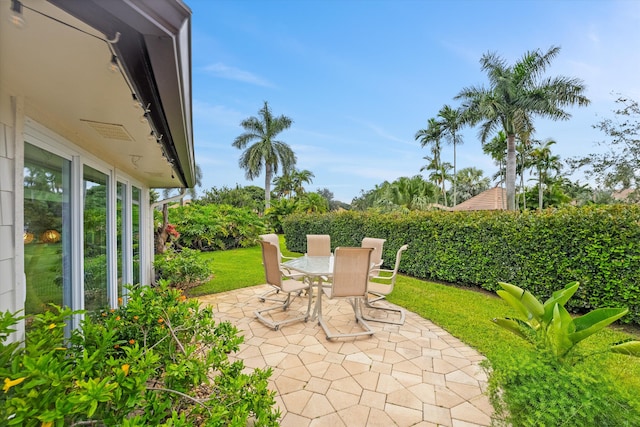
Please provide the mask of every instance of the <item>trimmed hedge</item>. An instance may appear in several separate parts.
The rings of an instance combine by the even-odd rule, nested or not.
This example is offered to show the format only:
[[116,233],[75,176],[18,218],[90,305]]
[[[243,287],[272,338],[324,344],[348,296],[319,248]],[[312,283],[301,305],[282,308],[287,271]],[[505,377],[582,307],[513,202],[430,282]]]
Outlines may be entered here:
[[528,290],[542,301],[571,281],[579,281],[582,286],[566,307],[573,312],[582,312],[601,307],[628,307],[629,313],[621,321],[640,325],[640,206],[609,205],[516,213],[500,211],[454,212],[412,212],[408,214],[384,214],[348,211],[323,214],[294,214],[284,220],[283,227],[288,250],[302,253],[306,251],[306,234],[331,234],[332,249],[338,246],[359,246],[363,236],[385,238],[383,258],[387,268],[394,262],[397,249],[405,243],[410,245],[402,258],[401,271],[414,277],[482,288],[493,292],[498,289],[498,282],[508,282]]

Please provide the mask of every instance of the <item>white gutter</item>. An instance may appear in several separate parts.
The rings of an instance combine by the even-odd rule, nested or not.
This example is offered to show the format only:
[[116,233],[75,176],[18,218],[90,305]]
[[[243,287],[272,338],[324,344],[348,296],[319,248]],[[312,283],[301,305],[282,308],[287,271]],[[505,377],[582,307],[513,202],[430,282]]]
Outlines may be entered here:
[[164,204],[178,200],[179,200],[185,197],[187,193],[188,188],[182,188],[182,193],[176,196],[171,197],[151,204],[150,206],[151,212],[151,214],[153,214],[153,210],[157,207]]

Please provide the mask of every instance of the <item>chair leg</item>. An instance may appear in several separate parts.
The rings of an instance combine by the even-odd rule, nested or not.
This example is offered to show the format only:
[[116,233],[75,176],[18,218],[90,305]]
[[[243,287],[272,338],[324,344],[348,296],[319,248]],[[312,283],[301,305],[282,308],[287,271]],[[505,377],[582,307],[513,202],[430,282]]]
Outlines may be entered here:
[[300,321],[306,321],[310,318],[311,307],[312,293],[309,293],[309,300],[307,304],[307,311],[303,316],[299,316],[277,322],[273,321],[262,314],[275,310],[279,310],[286,311],[289,307],[292,301],[298,296],[297,293],[293,293],[293,298],[291,293],[287,294],[287,297],[282,304],[255,311],[254,314],[259,321],[271,328],[275,330],[278,330],[280,326]]
[[372,336],[374,332],[365,321],[361,314],[361,298],[355,298],[349,301],[354,310],[356,322],[359,323],[363,330],[362,332],[347,333],[343,334],[339,333],[333,333],[324,319],[322,313],[322,306],[321,304],[318,314],[318,322],[325,333],[327,341],[336,338],[354,337],[363,336]]
[[405,320],[405,312],[402,308],[386,307],[382,307],[373,305],[372,303],[378,301],[385,299],[383,295],[377,295],[377,297],[370,300],[366,299],[364,303],[365,307],[369,309],[380,310],[391,312],[398,313],[400,319],[396,320],[390,320],[368,316],[363,313],[362,317],[366,320],[371,321],[385,323],[389,324],[400,325],[404,324]]
[[272,289],[270,289],[265,292],[259,296],[258,297],[261,302],[269,301],[280,302],[278,303],[283,303],[287,300],[286,299],[282,299],[271,297],[269,296],[275,294],[279,294],[280,290],[280,289],[272,285]]

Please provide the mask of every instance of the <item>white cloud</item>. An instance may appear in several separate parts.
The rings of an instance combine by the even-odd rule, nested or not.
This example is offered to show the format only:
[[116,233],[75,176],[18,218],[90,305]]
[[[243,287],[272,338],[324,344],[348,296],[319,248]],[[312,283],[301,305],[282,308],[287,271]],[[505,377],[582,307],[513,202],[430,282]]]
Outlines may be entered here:
[[203,70],[212,74],[217,77],[243,82],[264,87],[275,87],[272,83],[265,79],[248,71],[243,70],[220,63],[216,63],[203,67]]
[[212,122],[220,126],[238,127],[240,122],[244,119],[243,115],[239,112],[222,105],[213,105],[206,102],[194,99],[192,103],[193,113],[194,117],[198,119],[202,119],[201,123]]

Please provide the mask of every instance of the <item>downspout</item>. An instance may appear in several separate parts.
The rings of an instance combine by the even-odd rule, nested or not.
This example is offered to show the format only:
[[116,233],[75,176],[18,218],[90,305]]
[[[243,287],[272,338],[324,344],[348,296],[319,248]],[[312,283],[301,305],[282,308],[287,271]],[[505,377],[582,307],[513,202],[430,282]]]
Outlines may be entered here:
[[[174,201],[179,200],[185,197],[187,193],[188,188],[182,188],[181,194],[150,204],[151,233],[149,234],[152,236],[151,241],[151,250],[150,252],[152,260],[155,253],[154,229],[154,211],[157,207]],[[153,260],[150,264],[150,274],[149,278],[151,284],[155,285],[155,270],[153,266]]]

